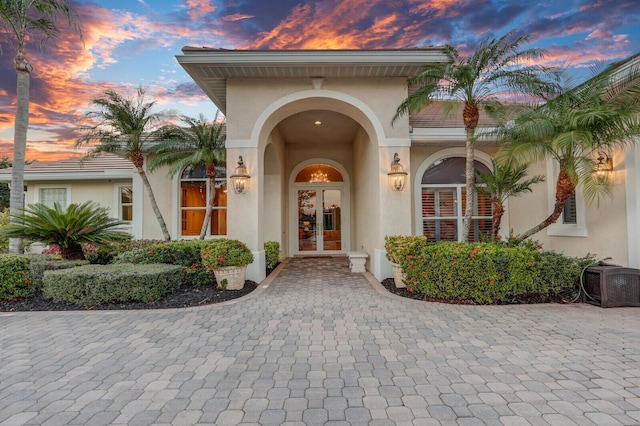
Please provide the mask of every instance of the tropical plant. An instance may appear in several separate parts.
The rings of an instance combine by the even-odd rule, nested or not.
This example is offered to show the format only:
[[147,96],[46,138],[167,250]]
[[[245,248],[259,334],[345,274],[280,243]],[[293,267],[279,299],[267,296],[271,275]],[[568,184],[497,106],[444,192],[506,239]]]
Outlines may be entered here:
[[144,168],[144,162],[150,142],[160,140],[164,137],[166,125],[174,115],[172,111],[151,112],[156,101],[145,102],[146,89],[139,87],[136,97],[127,97],[113,90],[107,90],[103,96],[92,99],[90,104],[97,108],[84,114],[86,121],[90,123],[81,126],[77,129],[85,134],[76,141],[76,146],[95,142],[99,143],[88,152],[89,157],[104,152],[112,153],[130,160],[133,164],[142,181],[149,198],[154,213],[162,231],[165,242],[171,240],[166,224],[157,203],[151,186]]
[[12,222],[0,230],[0,236],[15,238],[22,238],[47,244],[57,244],[61,250],[61,257],[68,260],[79,259],[84,259],[82,243],[89,243],[99,247],[108,247],[110,242],[125,241],[131,238],[129,233],[116,229],[126,223],[110,217],[108,208],[99,206],[96,202],[89,201],[82,204],[71,204],[65,209],[57,202],[52,208],[40,203],[31,204],[19,213],[11,214]]
[[462,102],[463,108],[463,119],[466,135],[465,147],[466,151],[466,205],[461,236],[468,242],[474,208],[475,189],[474,184],[474,151],[478,124],[481,110],[485,111],[491,118],[500,119],[507,112],[501,101],[507,96],[512,98],[518,94],[546,98],[555,93],[556,85],[553,79],[547,77],[556,77],[556,70],[538,64],[545,54],[545,50],[533,48],[521,50],[521,46],[530,40],[527,35],[517,35],[517,31],[513,30],[497,39],[484,39],[474,52],[468,56],[462,55],[455,47],[448,45],[443,48],[450,59],[448,62],[427,65],[415,76],[408,80],[409,89],[414,89],[398,107],[393,119],[394,123],[402,115],[418,112],[425,106],[437,100],[444,100],[445,112],[450,113]]
[[532,185],[545,181],[545,175],[537,175],[525,180],[523,180],[527,174],[529,164],[525,163],[519,164],[515,164],[513,160],[508,158],[502,163],[492,157],[492,163],[493,173],[486,174],[481,171],[476,169],[476,183],[475,188],[477,192],[488,197],[491,203],[492,217],[492,222],[491,235],[493,240],[498,240],[501,221],[505,211],[504,204],[509,197],[516,197],[528,192],[532,192]]
[[610,183],[599,180],[595,175],[598,152],[608,151],[633,145],[640,134],[640,66],[627,68],[624,73],[618,73],[619,64],[613,64],[600,73],[597,66],[592,69],[593,78],[577,86],[568,85],[559,96],[524,114],[502,129],[505,140],[499,155],[521,161],[541,161],[548,158],[558,162],[559,170],[555,190],[555,201],[553,211],[546,219],[517,237],[517,242],[522,241],[557,221],[563,211],[565,202],[574,194],[578,185],[582,186],[586,200],[593,201],[603,195],[610,196],[611,192]]
[[[11,180],[10,209],[16,211],[23,208],[24,167],[26,153],[27,133],[29,122],[29,96],[30,78],[33,67],[27,56],[26,48],[27,42],[42,43],[48,39],[58,37],[59,31],[56,25],[56,18],[61,15],[67,18],[68,24],[81,34],[75,10],[64,0],[0,0],[0,25],[5,27],[6,31],[0,33],[6,35],[7,39],[16,44],[16,55],[13,62],[17,75],[16,111],[15,122],[12,175]],[[22,242],[18,237],[10,240],[9,249],[10,253],[20,254],[22,250]]]
[[169,173],[172,177],[186,167],[205,166],[205,172],[209,182],[209,195],[207,199],[206,212],[200,233],[200,239],[204,239],[210,222],[215,195],[216,165],[226,163],[226,157],[224,125],[217,114],[212,122],[207,121],[201,113],[197,119],[185,116],[181,117],[181,121],[188,126],[187,128],[175,126],[165,132],[165,140],[154,146],[148,152],[158,155],[150,164],[151,172],[164,164],[170,166]]

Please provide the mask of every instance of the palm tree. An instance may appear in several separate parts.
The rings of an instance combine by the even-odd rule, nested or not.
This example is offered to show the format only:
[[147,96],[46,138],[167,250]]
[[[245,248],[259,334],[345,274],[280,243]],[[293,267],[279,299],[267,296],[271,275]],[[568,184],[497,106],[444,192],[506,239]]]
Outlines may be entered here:
[[509,197],[516,197],[527,192],[532,192],[531,185],[545,181],[545,175],[537,175],[524,181],[522,180],[527,174],[529,164],[514,164],[513,160],[509,157],[503,164],[492,157],[492,162],[493,174],[485,174],[477,169],[476,172],[478,183],[474,186],[477,192],[486,196],[490,199],[492,211],[492,225],[491,234],[493,240],[497,240],[500,228],[501,220],[505,211],[504,204]]
[[127,241],[131,239],[131,235],[117,228],[125,223],[110,217],[108,208],[100,206],[94,202],[89,201],[82,204],[71,204],[64,210],[59,203],[55,203],[53,208],[40,203],[31,204],[25,209],[11,214],[12,222],[0,229],[0,235],[7,237],[18,237],[41,242],[45,244],[58,244],[61,249],[61,256],[65,259],[84,259],[81,243],[89,243],[99,247],[109,247],[109,243]]
[[208,122],[202,113],[198,118],[183,116],[180,120],[189,127],[174,127],[166,132],[165,136],[166,140],[151,148],[148,152],[159,155],[150,163],[150,170],[154,170],[159,167],[165,165],[170,165],[169,173],[172,177],[187,166],[197,167],[204,164],[210,187],[209,195],[207,199],[206,212],[200,234],[200,239],[204,239],[210,222],[215,193],[216,165],[226,162],[226,157],[224,125],[217,114],[212,122]]
[[613,64],[598,75],[596,66],[593,70],[594,77],[578,86],[567,88],[557,97],[521,116],[503,130],[506,141],[501,150],[501,155],[523,161],[541,161],[549,157],[559,163],[559,172],[556,183],[554,209],[547,218],[518,237],[516,241],[520,242],[556,222],[562,213],[565,203],[575,192],[577,186],[582,185],[586,200],[591,201],[603,195],[611,195],[610,185],[598,179],[594,174],[597,165],[596,158],[599,152],[609,152],[613,149],[634,145],[640,132],[640,66],[633,67],[621,74],[617,72],[618,64]]
[[468,241],[474,207],[475,192],[474,187],[474,148],[480,111],[484,110],[491,118],[500,118],[506,110],[500,100],[502,95],[513,96],[520,94],[546,98],[555,91],[556,83],[546,78],[555,75],[555,70],[536,64],[545,55],[544,50],[534,48],[521,50],[521,46],[530,40],[527,35],[518,36],[513,30],[498,39],[485,39],[470,56],[463,56],[455,47],[448,45],[443,49],[450,58],[449,62],[426,66],[415,76],[408,80],[409,88],[416,88],[399,106],[393,119],[394,123],[402,115],[420,111],[423,107],[437,100],[445,100],[446,112],[451,112],[457,105],[457,101],[463,103],[463,120],[466,133],[465,147],[466,151],[466,207],[462,233],[464,240]]
[[[17,104],[14,128],[14,143],[10,198],[10,211],[17,211],[23,208],[24,167],[26,153],[27,133],[29,122],[29,96],[30,78],[33,68],[27,56],[26,49],[27,41],[43,42],[59,35],[59,31],[55,24],[55,18],[60,15],[64,15],[67,19],[70,26],[72,26],[81,34],[79,26],[75,25],[77,15],[74,9],[66,4],[66,0],[0,0],[0,24],[6,28],[6,34],[16,45],[16,55],[13,62],[17,75]],[[22,243],[20,238],[11,238],[8,252],[17,254],[22,252]]]
[[76,146],[93,142],[99,142],[87,155],[95,155],[102,152],[112,153],[130,160],[141,178],[152,207],[162,231],[165,240],[170,242],[171,238],[161,212],[158,206],[144,167],[145,156],[151,142],[157,141],[165,135],[165,124],[174,116],[170,110],[157,113],[151,113],[155,101],[145,102],[145,89],[140,87],[135,98],[128,98],[112,90],[107,90],[103,96],[92,99],[91,104],[97,108],[85,114],[85,118],[92,123],[78,128],[85,134],[76,141]]

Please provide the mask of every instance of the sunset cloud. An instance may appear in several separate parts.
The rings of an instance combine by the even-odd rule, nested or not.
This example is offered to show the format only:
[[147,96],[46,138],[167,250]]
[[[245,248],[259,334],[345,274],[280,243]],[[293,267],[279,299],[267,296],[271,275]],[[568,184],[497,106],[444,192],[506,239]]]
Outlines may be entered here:
[[[187,0],[178,4],[167,0],[135,1],[128,5],[114,8],[88,0],[75,0],[82,25],[83,42],[63,21],[59,23],[60,39],[46,43],[42,51],[28,44],[29,57],[34,67],[31,82],[30,126],[27,159],[62,159],[80,153],[72,147],[77,136],[74,131],[89,106],[90,100],[110,89],[131,93],[140,86],[148,87],[148,95],[157,101],[158,109],[169,108],[194,116],[201,110],[213,111],[212,103],[177,63],[174,57],[185,45],[248,49],[356,49],[405,48],[449,44],[455,45],[464,53],[472,52],[481,38],[501,35],[513,28],[531,36],[531,47],[547,48],[546,64],[570,66],[581,77],[595,60],[609,61],[620,60],[640,51],[640,2],[612,0],[558,0],[554,2],[506,2],[499,0],[283,0],[277,3],[260,0]],[[0,32],[0,155],[12,156],[16,77],[12,62],[15,52]]]

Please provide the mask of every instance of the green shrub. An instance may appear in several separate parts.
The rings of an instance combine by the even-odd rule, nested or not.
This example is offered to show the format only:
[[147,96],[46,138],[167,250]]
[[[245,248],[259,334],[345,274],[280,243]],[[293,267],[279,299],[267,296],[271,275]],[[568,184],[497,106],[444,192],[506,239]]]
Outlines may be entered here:
[[[4,211],[0,211],[0,229],[2,228],[9,223],[9,214],[8,209]],[[1,238],[0,239],[0,253],[7,253],[8,249],[9,241],[9,239],[5,237]]]
[[29,260],[23,256],[19,255],[5,254],[0,254],[0,300],[9,300],[17,298],[26,297],[32,294],[35,288],[29,273]]
[[489,243],[478,243],[468,244],[453,242],[440,242],[442,243],[424,244],[420,250],[401,259],[402,268],[406,275],[409,289],[434,298],[471,301],[477,303],[487,303],[504,302],[515,296],[534,292],[536,275],[535,262],[536,252],[525,248],[517,247],[509,248]]
[[386,258],[390,261],[394,263],[400,264],[402,259],[419,251],[422,247],[428,243],[425,237],[421,236],[408,236],[394,235],[385,237],[385,242]]
[[246,245],[238,240],[226,239],[217,239],[215,240],[209,240],[213,243],[202,250],[202,262],[204,266],[210,270],[223,267],[234,266],[245,266],[253,262],[253,255]]
[[266,265],[266,269],[270,270],[274,269],[280,260],[280,244],[275,241],[268,241],[264,243]]
[[59,256],[51,255],[35,255],[25,255],[29,260],[29,265],[30,275],[35,288],[37,289],[42,287],[42,281],[45,271],[54,270],[67,269],[88,264],[90,261],[82,260],[62,260]]
[[581,272],[584,267],[593,262],[593,257],[573,258],[552,252],[540,252],[541,245],[534,241],[529,241],[517,246],[497,242],[468,244],[456,242],[429,243],[422,237],[400,236],[390,236],[385,239],[387,258],[392,261],[396,258],[407,278],[408,289],[436,299],[467,301],[478,303],[504,303],[522,297],[537,295],[553,296],[577,289]]
[[591,254],[581,258],[568,257],[562,254],[550,251],[540,252],[536,260],[537,270],[537,282],[540,293],[553,294],[560,294],[579,290],[580,276],[585,267],[594,262],[595,257]]
[[43,292],[44,296],[58,302],[69,302],[87,307],[100,304],[139,301],[150,303],[159,299],[179,288],[181,279],[181,267],[172,265],[146,265],[118,264],[116,265],[88,265],[62,270],[46,271],[43,278]]
[[162,263],[182,266],[182,276],[184,284],[196,286],[210,284],[214,282],[214,278],[212,273],[202,266],[201,248],[214,244],[216,240],[184,240],[186,241],[171,242],[156,244],[121,253],[113,260],[114,263],[153,264]]

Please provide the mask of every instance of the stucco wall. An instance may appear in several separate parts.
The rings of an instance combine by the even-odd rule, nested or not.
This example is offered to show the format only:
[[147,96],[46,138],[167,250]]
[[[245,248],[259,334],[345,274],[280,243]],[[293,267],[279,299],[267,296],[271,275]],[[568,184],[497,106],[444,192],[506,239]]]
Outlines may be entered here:
[[27,204],[39,201],[38,194],[40,188],[67,188],[67,200],[68,204],[74,203],[79,204],[89,201],[93,201],[102,206],[109,208],[112,217],[118,217],[118,201],[117,188],[123,186],[131,186],[133,182],[126,180],[105,180],[103,181],[58,181],[36,182],[26,182],[28,188],[26,199]]
[[[305,98],[317,96],[321,98],[339,93],[360,101],[378,117],[384,133],[389,138],[401,138],[406,136],[406,129],[402,126],[392,126],[391,120],[397,107],[406,96],[406,81],[397,78],[377,79],[327,79],[323,82],[322,89],[312,89],[311,79],[231,79],[227,81],[227,119],[228,137],[232,140],[250,140],[256,123],[265,110],[275,102],[301,92]],[[291,103],[279,110],[282,115],[280,119],[305,109],[327,109],[322,104],[310,102],[305,106],[303,101],[295,101],[294,96]],[[338,111],[350,116],[358,121],[349,111]],[[354,108],[351,112],[358,112]]]
[[[613,172],[612,187],[612,198],[602,198],[598,201],[589,202],[585,199],[583,212],[585,221],[586,236],[566,236],[550,235],[550,229],[545,229],[533,235],[532,239],[539,241],[547,249],[579,257],[589,254],[595,254],[599,260],[606,257],[612,257],[611,262],[627,266],[629,261],[627,238],[631,237],[627,234],[625,180],[625,174],[620,169],[620,163],[617,163],[617,171]],[[533,192],[517,198],[510,199],[508,208],[509,220],[515,234],[523,233],[546,218],[551,212],[556,180],[554,176],[547,176],[547,182],[535,186]],[[530,174],[547,174],[547,163],[539,163],[532,166]],[[622,159],[622,154],[614,156],[614,161]],[[562,219],[556,223],[560,224]]]

